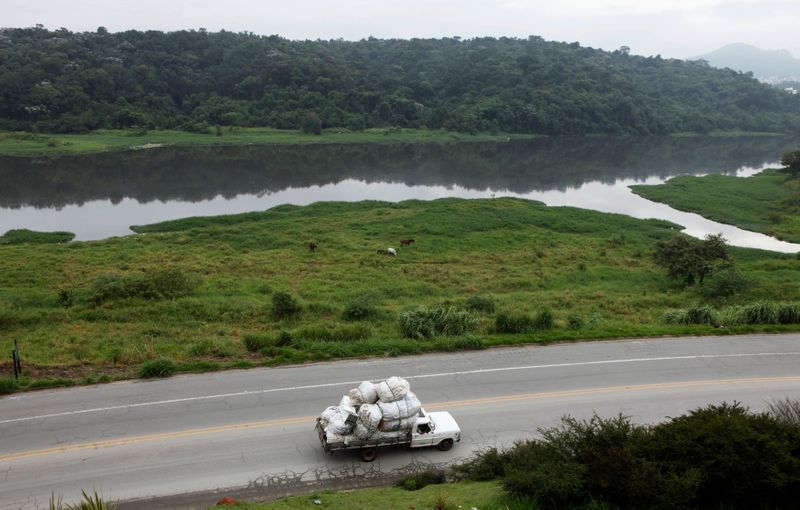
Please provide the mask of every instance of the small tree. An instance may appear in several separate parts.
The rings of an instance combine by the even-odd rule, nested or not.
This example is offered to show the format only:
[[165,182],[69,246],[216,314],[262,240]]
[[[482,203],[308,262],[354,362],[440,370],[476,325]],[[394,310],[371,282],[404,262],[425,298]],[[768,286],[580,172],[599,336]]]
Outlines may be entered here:
[[781,158],[780,162],[785,168],[781,171],[791,174],[794,178],[800,176],[800,146],[798,148],[792,151],[783,154]]
[[322,122],[320,118],[317,113],[313,112],[307,112],[303,117],[301,125],[301,128],[304,133],[317,135],[321,134],[322,126]]
[[669,276],[678,279],[683,279],[687,285],[692,285],[696,282],[702,283],[705,277],[711,274],[715,263],[721,261],[730,261],[727,242],[721,234],[709,235],[702,241],[690,237],[684,234],[679,234],[672,238],[657,243],[654,255],[655,262],[659,265],[666,268]]

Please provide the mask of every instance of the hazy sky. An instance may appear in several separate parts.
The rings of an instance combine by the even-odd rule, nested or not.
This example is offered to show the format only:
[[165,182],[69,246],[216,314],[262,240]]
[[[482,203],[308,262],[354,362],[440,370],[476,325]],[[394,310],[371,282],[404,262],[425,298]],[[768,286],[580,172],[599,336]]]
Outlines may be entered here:
[[517,36],[540,35],[546,39],[579,43],[611,50],[627,44],[637,54],[682,58],[702,54],[732,42],[745,42],[767,49],[787,49],[800,58],[800,0],[374,0],[0,0],[0,26],[23,27],[40,23],[51,29],[62,27],[75,31],[93,30],[102,25],[112,31],[135,29],[175,30],[204,27],[208,30],[248,31],[260,34],[277,34],[293,39],[389,37],[494,36]]

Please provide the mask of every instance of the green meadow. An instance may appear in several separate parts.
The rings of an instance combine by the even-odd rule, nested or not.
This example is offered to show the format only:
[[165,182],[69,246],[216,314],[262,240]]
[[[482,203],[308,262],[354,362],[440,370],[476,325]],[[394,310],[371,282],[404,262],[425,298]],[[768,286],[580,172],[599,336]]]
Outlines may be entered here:
[[270,128],[251,128],[225,127],[202,133],[173,130],[98,130],[83,134],[39,134],[23,132],[0,132],[0,156],[35,156],[91,153],[111,151],[136,150],[167,146],[203,146],[332,143],[390,143],[472,141],[499,141],[534,137],[534,135],[506,134],[472,134],[452,132],[443,130],[393,128],[374,128],[357,131],[351,131],[345,128],[324,129],[320,135],[310,134],[295,130],[282,130]]
[[800,242],[800,216],[797,211],[800,204],[800,181],[776,170],[768,170],[750,177],[738,177],[714,174],[701,177],[687,176],[674,177],[662,185],[641,185],[631,186],[633,192],[647,199],[667,204],[676,209],[697,213],[712,220],[737,226],[744,229],[763,233],[789,242]]
[[[740,324],[724,328],[664,321],[666,311],[693,305],[732,306],[768,300],[792,302],[800,299],[800,260],[793,255],[734,248],[730,250],[748,286],[736,294],[721,297],[705,291],[715,282],[712,276],[702,286],[686,288],[653,263],[654,244],[675,234],[678,226],[665,222],[506,198],[478,200],[444,199],[434,201],[319,203],[308,206],[281,206],[265,211],[218,217],[190,218],[134,228],[136,234],[99,241],[42,244],[39,236],[15,234],[18,241],[28,238],[33,242],[0,243],[0,352],[10,353],[14,339],[19,340],[24,376],[19,386],[6,380],[4,391],[190,371],[295,363],[349,357],[398,355],[483,348],[501,345],[637,336],[793,330],[797,325]],[[0,362],[0,384],[11,369],[10,358]],[[416,239],[410,246],[400,246],[399,239]],[[398,250],[395,258],[384,253],[389,246]],[[309,242],[318,244],[315,253],[308,249]]]

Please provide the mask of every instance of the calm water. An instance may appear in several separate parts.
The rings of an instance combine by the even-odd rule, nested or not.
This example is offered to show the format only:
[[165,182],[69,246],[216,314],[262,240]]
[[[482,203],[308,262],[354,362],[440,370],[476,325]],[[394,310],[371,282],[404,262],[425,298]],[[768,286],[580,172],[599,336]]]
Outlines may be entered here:
[[368,199],[392,201],[448,197],[481,198],[493,196],[512,196],[539,200],[550,205],[569,205],[645,218],[663,218],[684,226],[687,233],[697,236],[721,232],[735,245],[794,252],[800,247],[717,223],[640,198],[629,191],[629,184],[658,184],[675,175],[718,173],[747,176],[776,163],[777,156],[795,146],[797,140],[776,138],[660,138],[591,138],[542,139],[501,143],[378,145],[324,145],[291,147],[166,148],[135,152],[52,158],[0,158],[0,233],[13,228],[72,231],[83,240],[130,234],[129,226],[191,216],[215,215],[267,209],[286,202],[301,205],[323,200],[354,201]]

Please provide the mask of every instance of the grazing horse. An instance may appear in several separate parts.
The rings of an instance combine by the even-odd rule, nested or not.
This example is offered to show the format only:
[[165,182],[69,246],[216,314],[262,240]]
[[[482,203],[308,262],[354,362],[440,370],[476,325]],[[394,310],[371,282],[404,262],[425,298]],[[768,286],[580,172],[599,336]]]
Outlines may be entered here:
[[318,246],[315,242],[311,242],[308,244],[308,248],[310,252],[315,252]]
[[415,242],[415,240],[413,239],[403,239],[405,240],[400,240],[400,244],[404,246],[407,246]]
[[395,249],[390,247],[391,248],[387,248],[387,254],[391,256],[397,256],[397,253]]

